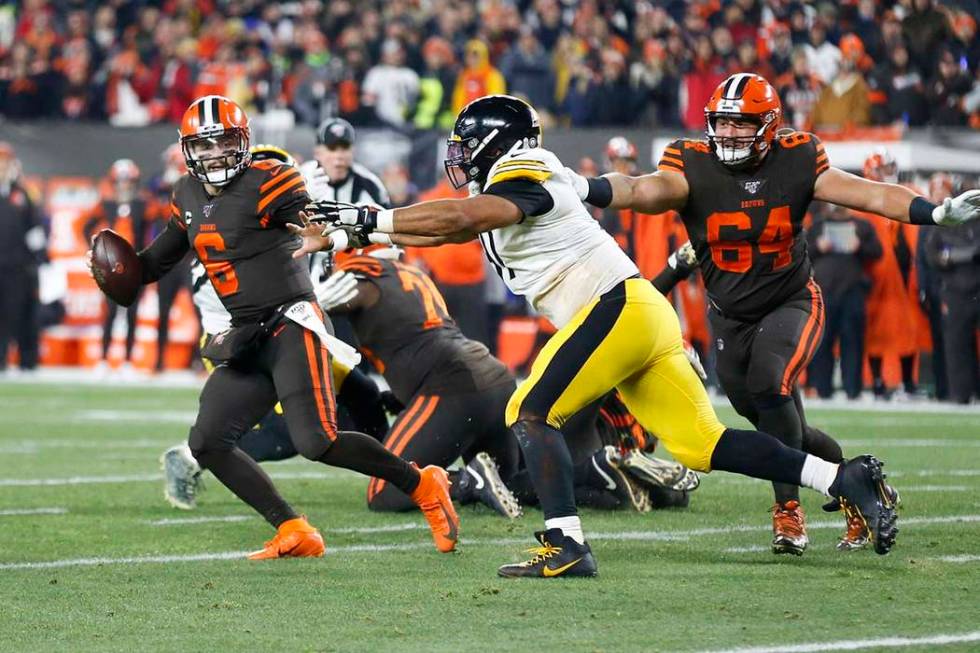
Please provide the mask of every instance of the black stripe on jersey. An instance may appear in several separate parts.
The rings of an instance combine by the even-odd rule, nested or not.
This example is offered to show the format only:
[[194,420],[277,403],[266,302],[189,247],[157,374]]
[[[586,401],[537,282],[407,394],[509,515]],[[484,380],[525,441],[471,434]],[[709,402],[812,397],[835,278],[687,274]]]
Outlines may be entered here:
[[488,258],[497,269],[498,274],[503,278],[502,270],[506,270],[509,278],[512,279],[517,275],[514,271],[507,268],[496,249],[493,238],[492,232],[485,232],[481,237],[485,235],[486,239],[484,243]]
[[519,415],[546,420],[553,406],[571,385],[581,369],[615,326],[626,304],[627,293],[624,280],[600,298],[579,326],[558,349],[547,363],[545,370],[523,400],[519,409]]

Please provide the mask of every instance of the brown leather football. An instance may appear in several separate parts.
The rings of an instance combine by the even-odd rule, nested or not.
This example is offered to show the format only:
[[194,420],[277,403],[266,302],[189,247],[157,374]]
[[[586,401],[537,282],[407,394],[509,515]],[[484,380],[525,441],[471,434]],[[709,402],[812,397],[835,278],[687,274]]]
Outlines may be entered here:
[[92,267],[93,275],[100,289],[113,301],[124,306],[129,306],[135,301],[142,285],[141,261],[132,245],[117,233],[109,229],[104,229],[94,238],[92,250]]

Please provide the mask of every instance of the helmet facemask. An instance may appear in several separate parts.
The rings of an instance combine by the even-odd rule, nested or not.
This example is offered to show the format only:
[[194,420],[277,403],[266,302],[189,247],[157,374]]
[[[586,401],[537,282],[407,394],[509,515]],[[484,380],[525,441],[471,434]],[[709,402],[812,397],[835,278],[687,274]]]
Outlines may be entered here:
[[[457,189],[461,188],[472,181],[478,180],[489,171],[489,167],[502,153],[499,148],[494,148],[494,152],[488,152],[487,148],[499,133],[497,129],[493,129],[482,141],[473,136],[462,141],[454,134],[447,143],[447,152],[444,164],[447,175],[452,185]],[[489,165],[483,165],[489,158]]]
[[229,183],[252,163],[249,148],[249,133],[239,127],[181,138],[181,146],[189,173],[200,181],[216,187],[223,187]]
[[[724,165],[735,168],[740,168],[756,163],[768,149],[770,140],[767,136],[773,123],[778,118],[774,112],[770,112],[761,116],[757,115],[734,112],[706,112],[706,129],[708,139],[718,160]],[[716,124],[718,119],[724,117],[753,124],[756,130],[753,134],[742,136],[718,136],[716,132]]]

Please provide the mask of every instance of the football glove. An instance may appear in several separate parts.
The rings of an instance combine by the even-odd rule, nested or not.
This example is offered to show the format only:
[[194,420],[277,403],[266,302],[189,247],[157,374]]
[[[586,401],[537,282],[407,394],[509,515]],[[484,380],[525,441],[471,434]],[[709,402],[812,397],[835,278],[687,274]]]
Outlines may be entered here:
[[670,267],[684,277],[688,276],[697,266],[697,257],[691,242],[687,241],[677,250],[670,255],[667,262]]
[[331,200],[313,201],[306,209],[310,216],[311,221],[315,223],[326,223],[344,227],[357,227],[366,235],[373,231],[377,226],[378,207],[366,205],[360,206]]
[[341,224],[331,223],[324,231],[323,235],[329,236],[331,243],[330,251],[340,252],[349,249],[360,249],[372,244],[368,233],[366,233],[363,227],[342,225]]
[[954,198],[947,198],[933,210],[932,216],[936,224],[944,226],[954,226],[980,218],[980,190],[975,189],[964,192]]
[[343,270],[337,270],[323,281],[315,283],[314,290],[318,303],[324,311],[329,311],[333,308],[351,301],[358,295],[357,280],[353,274]]

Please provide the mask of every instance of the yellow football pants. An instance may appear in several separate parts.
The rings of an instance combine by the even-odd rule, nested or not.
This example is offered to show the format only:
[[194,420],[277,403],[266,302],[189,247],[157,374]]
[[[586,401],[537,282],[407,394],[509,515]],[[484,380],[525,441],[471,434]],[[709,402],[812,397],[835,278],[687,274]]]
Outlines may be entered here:
[[674,458],[691,469],[709,472],[712,452],[725,428],[717,418],[704,387],[684,355],[681,332],[677,316],[669,302],[645,279],[628,279],[582,309],[548,341],[533,364],[530,375],[516,390],[507,407],[506,421],[509,427],[520,418],[541,419],[557,430],[573,415],[614,388],[619,390],[627,406],[643,427],[655,434]]

